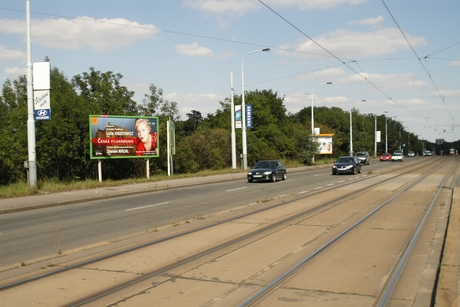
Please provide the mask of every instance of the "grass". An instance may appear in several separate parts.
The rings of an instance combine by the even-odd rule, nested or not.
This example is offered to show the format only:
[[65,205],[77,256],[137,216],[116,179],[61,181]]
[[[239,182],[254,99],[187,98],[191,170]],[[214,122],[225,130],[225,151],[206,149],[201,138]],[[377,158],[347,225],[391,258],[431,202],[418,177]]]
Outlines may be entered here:
[[219,174],[240,173],[244,171],[238,169],[224,169],[220,170],[207,170],[191,174],[174,174],[171,176],[164,174],[153,175],[149,179],[145,178],[136,178],[120,180],[105,180],[101,182],[97,180],[62,181],[58,181],[55,179],[37,181],[37,186],[33,188],[29,186],[27,182],[20,182],[4,186],[0,186],[0,198],[6,198],[19,197],[43,194],[62,192],[76,190],[89,189],[134,184],[139,183],[163,181],[172,179],[176,179],[205,176],[209,176]]

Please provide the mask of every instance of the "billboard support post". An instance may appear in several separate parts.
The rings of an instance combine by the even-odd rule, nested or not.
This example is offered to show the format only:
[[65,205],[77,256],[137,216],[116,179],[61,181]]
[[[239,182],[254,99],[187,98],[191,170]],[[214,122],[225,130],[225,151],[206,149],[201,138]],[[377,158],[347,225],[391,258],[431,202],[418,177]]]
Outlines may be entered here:
[[150,171],[149,173],[150,167],[150,159],[146,159],[146,178],[149,179],[150,177]]
[[102,161],[100,160],[98,160],[98,176],[99,182],[102,182]]

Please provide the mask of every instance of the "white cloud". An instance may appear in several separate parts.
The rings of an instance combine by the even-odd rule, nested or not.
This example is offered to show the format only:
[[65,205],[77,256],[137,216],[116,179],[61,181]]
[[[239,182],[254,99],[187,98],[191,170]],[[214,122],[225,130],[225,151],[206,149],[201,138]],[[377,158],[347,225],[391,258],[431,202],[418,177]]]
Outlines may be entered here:
[[15,77],[22,75],[25,75],[27,71],[27,69],[26,67],[20,68],[22,67],[9,67],[4,69],[4,74],[8,76]]
[[26,60],[26,55],[24,52],[17,50],[13,50],[9,49],[4,46],[0,45],[0,61],[17,60]]
[[[398,29],[392,28],[388,28],[370,32],[362,32],[339,29],[335,31],[314,39],[316,43],[310,40],[299,44],[297,51],[304,53],[327,54],[318,44],[339,58],[354,58],[368,56],[373,56],[391,54],[403,49],[409,49],[410,47]],[[413,47],[428,45],[424,37],[416,37],[406,34],[407,37]]]
[[178,54],[180,54],[190,56],[211,56],[213,55],[213,51],[209,48],[199,46],[195,41],[194,43],[190,44],[180,44],[176,45],[176,50]]
[[355,24],[360,25],[369,25],[374,26],[379,24],[383,22],[386,19],[382,16],[379,16],[375,18],[369,18],[356,21],[351,21],[347,24],[351,25]]
[[324,82],[330,82],[330,80],[335,80],[347,74],[342,68],[334,67],[333,68],[329,68],[320,70],[313,73],[300,75],[299,79],[303,81],[309,81],[313,80],[313,81],[317,82],[317,80],[324,80]]
[[[182,5],[197,10],[219,14],[223,14],[242,15],[251,11],[259,10],[264,8],[264,5],[255,0],[184,0]],[[284,8],[289,7],[296,7],[302,10],[325,9],[335,8],[342,5],[360,5],[368,0],[264,0],[263,3],[270,7]]]
[[250,11],[257,10],[261,8],[261,4],[257,1],[239,0],[184,0],[182,5],[187,6],[193,9],[212,13],[221,14],[232,14],[241,15]]
[[270,6],[271,5],[279,7],[289,7],[293,6],[297,7],[302,10],[325,9],[335,8],[342,5],[358,5],[363,3],[368,0],[267,0],[263,2]]
[[[152,25],[142,25],[136,22],[132,22],[124,18],[108,19],[96,19],[84,16],[70,20],[62,18],[56,19],[44,19],[46,20],[34,19],[31,22],[31,27],[32,39],[34,43],[54,48],[65,49],[79,49],[87,47],[98,52],[103,52],[120,48],[132,45],[141,40],[154,39],[158,32],[156,27]],[[25,35],[26,31],[26,25],[24,20],[18,20],[0,19],[0,32],[7,34],[18,34]]]
[[368,80],[382,90],[391,92],[398,90],[405,90],[425,88],[430,87],[429,83],[424,81],[414,80],[415,77],[413,73],[399,74],[389,74],[367,73],[363,72],[358,75],[358,74],[351,75],[347,77],[340,80],[341,84],[355,84],[365,82]]
[[178,104],[181,117],[185,121],[187,118],[186,114],[194,110],[201,112],[202,116],[205,117],[209,114],[215,113],[217,109],[221,107],[218,101],[224,101],[225,97],[215,94],[188,94],[172,93],[165,96],[165,100],[174,101]]
[[460,66],[460,61],[456,60],[458,61],[452,61],[452,62],[447,65],[449,66]]

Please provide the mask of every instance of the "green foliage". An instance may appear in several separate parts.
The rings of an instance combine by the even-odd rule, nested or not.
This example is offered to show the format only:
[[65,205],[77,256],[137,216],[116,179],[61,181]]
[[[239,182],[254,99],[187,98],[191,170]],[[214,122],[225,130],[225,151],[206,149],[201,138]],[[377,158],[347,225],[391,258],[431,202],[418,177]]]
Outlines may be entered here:
[[[87,179],[97,179],[97,161],[89,159],[88,115],[93,114],[159,116],[159,139],[160,157],[149,160],[151,176],[167,174],[168,161],[167,152],[167,119],[174,119],[176,132],[176,154],[173,158],[174,173],[194,173],[205,170],[225,169],[231,165],[231,100],[227,97],[220,105],[220,109],[204,118],[199,110],[192,110],[184,121],[180,120],[178,104],[163,98],[163,90],[151,84],[140,104],[133,100],[134,93],[122,85],[122,75],[110,71],[101,73],[93,68],[68,80],[64,73],[52,66],[51,73],[51,105],[52,117],[50,121],[36,121],[36,153],[39,180],[50,179],[65,182],[72,182]],[[310,165],[315,147],[311,140],[311,107],[305,108],[294,114],[287,114],[283,99],[271,90],[257,90],[245,93],[245,102],[253,106],[253,128],[247,128],[248,165],[254,165],[259,159],[279,159]],[[27,120],[27,81],[24,75],[15,80],[5,80],[0,97],[0,161],[0,185],[25,182],[27,173],[22,164],[28,159]],[[350,113],[339,108],[316,107],[315,112],[315,127],[319,127],[322,133],[333,133],[333,158],[348,153],[350,148]],[[377,130],[381,130],[383,139],[387,122],[389,151],[407,145],[404,149],[420,152],[422,148],[430,148],[430,144],[419,140],[417,136],[404,131],[402,124],[381,114],[377,119]],[[114,159],[102,161],[104,179],[120,180],[146,177],[145,159]],[[360,114],[357,109],[353,109],[353,143],[355,151],[362,150],[373,152],[375,121],[375,114]],[[236,157],[242,155],[242,138],[240,129],[236,129]],[[234,105],[241,104],[242,96],[234,96]],[[384,152],[385,142],[379,142],[378,153]]]
[[177,146],[180,149],[174,157],[175,161],[175,170],[178,172],[191,173],[207,169],[219,169],[227,167],[231,164],[231,146],[228,131],[221,129],[214,129],[200,128],[192,135],[184,137]]

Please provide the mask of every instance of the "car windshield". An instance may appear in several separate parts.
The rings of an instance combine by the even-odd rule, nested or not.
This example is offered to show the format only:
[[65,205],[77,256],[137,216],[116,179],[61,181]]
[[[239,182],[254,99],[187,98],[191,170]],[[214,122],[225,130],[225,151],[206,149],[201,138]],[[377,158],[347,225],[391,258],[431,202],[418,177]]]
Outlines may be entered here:
[[394,156],[401,156],[403,154],[399,153],[394,153],[393,157]]
[[340,158],[335,162],[340,163],[352,163],[354,162],[353,160],[355,159],[351,158]]
[[255,167],[256,168],[275,168],[275,162],[271,162],[265,161],[263,162],[258,162]]
[[355,156],[363,156],[366,154],[359,152],[355,154],[357,155]]

